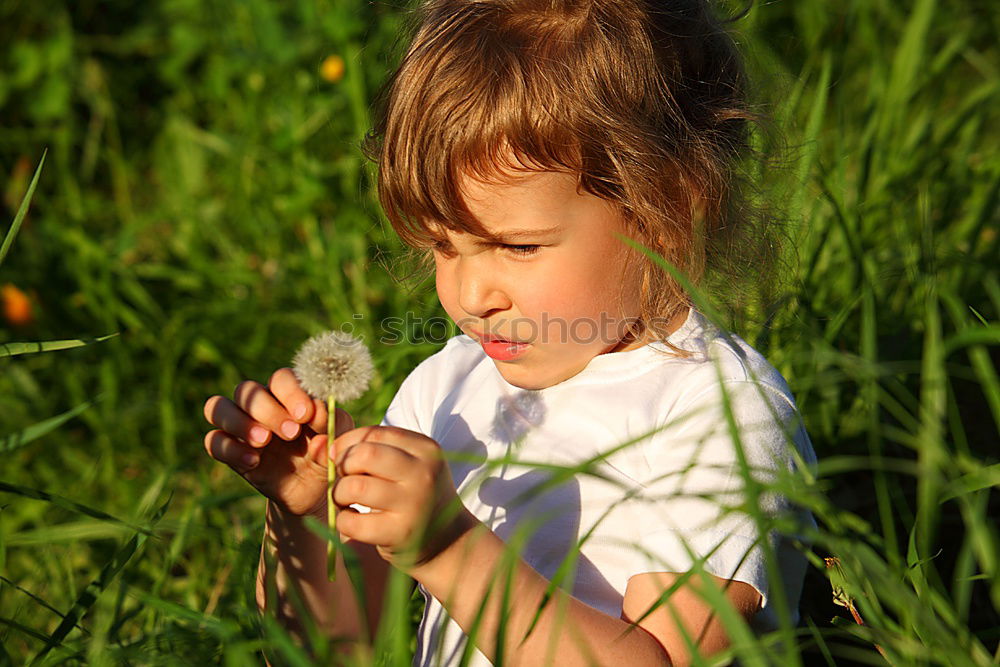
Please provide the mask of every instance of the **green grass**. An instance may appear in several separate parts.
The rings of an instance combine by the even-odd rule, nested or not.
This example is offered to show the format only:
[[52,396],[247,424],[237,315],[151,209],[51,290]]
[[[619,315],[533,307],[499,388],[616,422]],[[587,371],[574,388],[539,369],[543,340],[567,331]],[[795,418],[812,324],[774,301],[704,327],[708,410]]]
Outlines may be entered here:
[[[347,321],[373,339],[373,322],[407,313],[442,317],[429,285],[417,291],[395,280],[404,270],[387,269],[402,248],[382,223],[356,143],[367,126],[367,104],[394,60],[401,14],[387,5],[363,3],[175,0],[110,6],[84,0],[52,8],[25,2],[0,5],[0,187],[7,208],[0,217],[5,235],[44,151],[49,150],[29,211],[0,266],[0,284],[12,283],[33,297],[37,320],[27,328],[0,323],[0,343],[113,339],[71,349],[0,357],[0,648],[0,663],[248,664],[266,647],[304,665],[303,655],[256,613],[252,589],[262,530],[263,500],[203,450],[202,402],[248,378],[264,381],[308,335]],[[996,530],[1000,423],[1000,275],[1000,129],[1000,16],[989,2],[803,1],[757,5],[736,24],[761,93],[787,144],[760,137],[761,161],[750,167],[764,185],[761,196],[785,209],[787,277],[773,306],[734,314],[734,327],[789,378],[821,462],[814,481],[784,483],[821,522],[802,604],[803,624],[738,648],[746,664],[885,664],[874,643],[896,664],[996,664],[1000,639],[1000,541]],[[402,378],[437,345],[428,342],[376,348],[379,377],[369,394],[349,406],[358,423],[377,423]],[[823,555],[840,557],[844,580],[868,626],[860,628],[832,600]],[[348,61],[342,81],[320,79],[319,64],[334,52]],[[406,663],[409,644],[403,636],[385,660]],[[404,592],[392,606],[403,620],[411,612]]]

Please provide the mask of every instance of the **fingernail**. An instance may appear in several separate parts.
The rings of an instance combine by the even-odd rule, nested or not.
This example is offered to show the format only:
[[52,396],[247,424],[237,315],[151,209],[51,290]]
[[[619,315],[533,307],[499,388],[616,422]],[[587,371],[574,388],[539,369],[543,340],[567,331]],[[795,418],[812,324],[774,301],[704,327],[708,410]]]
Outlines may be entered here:
[[256,466],[259,460],[259,457],[253,454],[245,454],[240,458],[243,464],[248,467],[252,467]]
[[303,404],[298,404],[293,410],[292,414],[295,419],[300,420],[304,418],[306,414],[307,410],[307,406]]
[[290,440],[295,438],[299,432],[299,426],[297,423],[290,421],[284,421],[281,426],[281,431],[285,438]]
[[259,444],[264,444],[267,440],[269,436],[269,430],[259,426],[255,426],[250,429],[250,439]]

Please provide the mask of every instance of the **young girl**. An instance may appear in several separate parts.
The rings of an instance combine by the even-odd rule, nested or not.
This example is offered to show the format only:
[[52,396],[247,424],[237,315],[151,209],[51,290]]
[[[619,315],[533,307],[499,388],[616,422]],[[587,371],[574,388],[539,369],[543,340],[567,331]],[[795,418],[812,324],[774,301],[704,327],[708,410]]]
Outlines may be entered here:
[[[277,558],[273,571],[262,556],[258,580],[258,603],[299,634],[303,623],[292,597],[301,596],[307,612],[332,636],[365,639],[377,626],[388,567],[401,568],[418,583],[427,601],[414,664],[458,664],[469,651],[473,664],[681,664],[724,648],[730,641],[720,616],[728,605],[758,633],[795,620],[806,560],[771,524],[791,518],[806,527],[813,519],[764,485],[815,459],[788,388],[778,372],[745,342],[710,325],[672,275],[636,248],[638,243],[668,260],[695,284],[720,255],[734,256],[736,238],[755,239],[736,197],[731,171],[745,143],[748,114],[740,63],[733,44],[700,0],[427,0],[419,7],[415,38],[391,82],[369,147],[379,163],[379,195],[392,225],[407,243],[432,255],[440,303],[463,332],[406,377],[380,425],[354,428],[349,415],[337,413],[335,509],[326,507],[326,414],[322,403],[308,398],[289,369],[277,370],[266,387],[247,380],[232,399],[211,397],[204,412],[216,429],[206,435],[205,447],[268,497],[265,548]],[[343,568],[334,584],[326,579],[326,545],[302,524],[307,513],[325,521],[327,511],[338,511],[337,530],[362,561],[367,601],[359,607]]]

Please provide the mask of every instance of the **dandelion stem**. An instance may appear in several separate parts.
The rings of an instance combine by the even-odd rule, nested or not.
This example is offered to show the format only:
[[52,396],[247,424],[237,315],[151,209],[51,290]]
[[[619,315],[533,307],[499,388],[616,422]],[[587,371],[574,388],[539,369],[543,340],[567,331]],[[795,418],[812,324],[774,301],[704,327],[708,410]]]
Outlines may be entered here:
[[331,457],[333,450],[333,441],[336,435],[335,427],[336,399],[332,394],[327,397],[327,407],[328,413],[327,430],[328,434],[327,447],[328,488],[327,492],[328,508],[328,527],[330,533],[328,543],[328,581],[336,581],[336,558],[337,554],[336,533],[336,508],[333,497],[336,474],[334,461]]
[[332,447],[336,434],[336,403],[340,401],[350,401],[361,396],[366,390],[375,370],[368,350],[360,340],[344,332],[328,331],[309,338],[298,350],[293,360],[293,369],[297,379],[304,390],[315,399],[326,400],[328,410],[327,431],[328,435],[327,448],[327,494],[329,539],[328,544],[328,579],[334,582],[336,574],[336,557],[339,545],[339,537],[336,532],[336,506],[333,496],[336,474],[334,463],[330,456],[334,451]]

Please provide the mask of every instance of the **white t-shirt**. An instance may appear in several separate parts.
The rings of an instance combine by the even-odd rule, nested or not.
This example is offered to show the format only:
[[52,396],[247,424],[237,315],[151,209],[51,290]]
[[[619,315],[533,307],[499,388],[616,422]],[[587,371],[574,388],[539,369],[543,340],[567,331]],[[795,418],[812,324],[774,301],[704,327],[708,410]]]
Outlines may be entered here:
[[[450,339],[444,348],[424,361],[404,380],[382,423],[421,432],[458,457],[449,463],[456,487],[467,508],[506,542],[519,542],[522,558],[551,581],[565,561],[576,562],[564,587],[592,607],[618,619],[629,577],[644,572],[687,572],[702,558],[704,570],[721,578],[747,582],[762,594],[762,608],[750,622],[758,633],[777,627],[772,591],[782,590],[795,623],[806,564],[804,556],[773,530],[762,534],[749,514],[724,510],[743,503],[745,478],[722,397],[724,388],[748,468],[756,480],[767,482],[780,471],[795,473],[796,461],[815,464],[815,455],[784,379],[761,355],[736,336],[721,333],[694,310],[669,342],[691,353],[687,358],[668,356],[669,348],[661,343],[595,357],[581,373],[543,390],[524,390],[507,383],[478,343],[464,334]],[[428,601],[419,631],[415,665],[458,665],[468,639],[434,598],[423,592]],[[812,516],[776,493],[766,492],[755,503],[764,517],[796,517],[801,525],[815,525]],[[765,548],[775,553],[782,582],[775,587],[766,569]],[[490,663],[472,646],[472,666]]]

